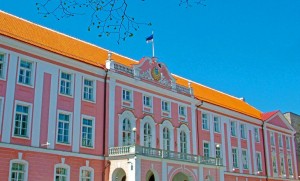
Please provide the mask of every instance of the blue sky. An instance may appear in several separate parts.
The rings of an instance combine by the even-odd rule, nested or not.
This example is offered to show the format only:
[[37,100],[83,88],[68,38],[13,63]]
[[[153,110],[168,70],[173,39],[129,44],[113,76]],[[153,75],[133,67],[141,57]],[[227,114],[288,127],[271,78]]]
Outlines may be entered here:
[[227,1],[215,0],[206,0],[206,6],[195,6],[188,8],[178,6],[180,0],[171,2],[156,0],[134,1],[128,0],[129,10],[128,14],[133,15],[138,22],[152,22],[152,27],[142,26],[132,37],[117,45],[115,36],[98,38],[98,31],[86,31],[89,24],[89,15],[63,19],[58,21],[51,17],[45,18],[37,13],[35,3],[44,0],[32,1],[9,0],[1,3],[0,9],[7,12],[44,26],[105,48],[134,59],[138,60],[144,56],[152,56],[151,45],[145,43],[145,39],[154,30],[155,46],[155,54],[161,62],[165,63],[171,72],[178,75],[200,83],[236,97],[244,97],[249,104],[264,112],[278,110],[300,114],[300,0],[288,0],[284,1],[276,0],[231,0]]

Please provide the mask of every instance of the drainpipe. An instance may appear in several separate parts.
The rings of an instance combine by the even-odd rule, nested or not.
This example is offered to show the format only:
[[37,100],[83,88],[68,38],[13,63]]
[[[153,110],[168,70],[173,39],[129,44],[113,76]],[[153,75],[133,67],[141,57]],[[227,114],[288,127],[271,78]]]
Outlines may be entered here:
[[263,144],[263,148],[264,152],[263,150],[264,156],[264,158],[265,162],[264,160],[265,166],[266,180],[267,181],[269,180],[268,174],[267,163],[268,165],[267,161],[266,156],[267,155],[265,147],[266,146],[265,143],[265,137],[264,139],[265,135],[264,129],[265,123],[266,122],[263,122],[262,127],[262,131],[263,135],[262,140]]

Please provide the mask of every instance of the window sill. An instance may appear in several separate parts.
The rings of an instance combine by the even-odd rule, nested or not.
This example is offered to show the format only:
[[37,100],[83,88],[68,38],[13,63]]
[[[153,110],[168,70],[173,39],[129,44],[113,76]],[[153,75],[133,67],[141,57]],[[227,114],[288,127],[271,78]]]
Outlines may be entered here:
[[96,104],[96,101],[94,100],[89,100],[82,98],[82,101],[94,104]]
[[14,135],[11,137],[19,139],[29,140],[31,139],[27,136],[22,136]]
[[70,143],[66,143],[58,142],[57,140],[56,144],[59,145],[67,146],[71,146],[71,144]]
[[34,85],[27,84],[23,83],[21,83],[17,81],[17,85],[18,85],[30,88],[34,88]]
[[59,95],[71,98],[73,98],[73,97],[72,93],[71,95],[65,94],[59,92]]
[[92,150],[95,149],[94,146],[90,147],[81,145],[80,147],[84,149],[88,149]]

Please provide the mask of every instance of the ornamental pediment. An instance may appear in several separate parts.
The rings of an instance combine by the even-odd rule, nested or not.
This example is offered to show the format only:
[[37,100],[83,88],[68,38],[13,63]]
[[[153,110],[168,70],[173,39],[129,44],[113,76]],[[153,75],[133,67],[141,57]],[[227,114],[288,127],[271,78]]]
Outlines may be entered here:
[[145,57],[141,59],[138,64],[134,65],[133,66],[134,76],[139,78],[142,79],[154,82],[171,88],[172,87],[174,86],[176,81],[167,68],[163,63],[157,61],[157,58],[153,57],[152,58],[148,57]]

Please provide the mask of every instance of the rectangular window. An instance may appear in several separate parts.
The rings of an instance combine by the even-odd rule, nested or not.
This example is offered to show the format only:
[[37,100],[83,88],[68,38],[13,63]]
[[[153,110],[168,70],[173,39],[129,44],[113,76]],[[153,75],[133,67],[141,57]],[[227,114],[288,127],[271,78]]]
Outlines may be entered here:
[[143,98],[143,102],[144,106],[151,107],[152,107],[152,100],[150,96],[148,96],[144,95]]
[[22,60],[20,62],[18,81],[19,83],[27,85],[31,85],[32,83],[32,71],[33,63],[28,61]]
[[209,130],[209,128],[208,115],[206,114],[202,114],[202,128],[206,130]]
[[179,106],[179,115],[184,116],[186,116],[186,107],[184,106]]
[[165,101],[162,101],[162,110],[168,112],[170,111],[170,107],[169,102]]
[[283,147],[282,135],[280,134],[278,134],[279,147],[283,148],[281,147]]
[[81,142],[82,146],[87,147],[91,147],[89,148],[93,147],[93,121],[94,120],[90,119],[83,118],[82,121],[82,138]]
[[14,136],[24,137],[28,137],[28,131],[30,118],[29,117],[29,110],[30,110],[29,106],[20,105],[16,105],[15,121],[14,126]]
[[275,141],[274,132],[270,132],[271,145],[274,146],[275,146]]
[[248,169],[248,159],[247,150],[242,150],[242,159],[243,169]]
[[11,176],[10,181],[25,181],[25,174],[26,170],[25,169],[25,165],[20,163],[12,163],[11,172]]
[[282,152],[280,155],[280,167],[282,177],[284,174],[285,176],[285,169],[284,156]]
[[83,98],[86,100],[90,101],[94,101],[94,81],[86,79],[84,79],[84,87]]
[[292,176],[293,174],[292,161],[290,156],[288,156],[288,163],[289,175]]
[[67,73],[63,72],[61,72],[60,83],[60,93],[62,94],[71,96],[72,94],[71,89],[72,91],[72,74]]
[[247,138],[246,129],[246,125],[244,124],[240,124],[240,128],[241,136],[242,139],[246,139]]
[[236,122],[234,121],[232,121],[230,122],[231,126],[231,136],[236,136]]
[[0,78],[3,78],[4,76],[4,54],[0,54]]
[[92,181],[92,172],[89,170],[82,169],[81,172],[81,180],[79,181]]
[[68,175],[67,170],[66,168],[58,167],[56,168],[55,177],[55,181],[67,181],[67,173]]
[[214,131],[220,133],[220,118],[218,117],[214,117]]
[[277,162],[275,150],[272,150],[272,161],[273,173],[275,174],[279,173],[277,171]]
[[237,148],[232,148],[232,157],[233,161],[232,159],[233,163],[233,167],[235,168],[238,168],[238,152]]
[[123,89],[122,93],[122,97],[124,101],[131,101],[131,91],[124,89]]
[[261,153],[256,153],[256,159],[257,169],[258,171],[262,171],[262,166]]
[[220,144],[216,144],[215,149],[216,154],[216,158],[221,158],[221,145]]
[[209,158],[210,157],[209,150],[209,143],[205,143],[204,141],[203,145],[203,149],[204,155],[205,158]]
[[258,128],[254,128],[255,140],[256,142],[260,142],[259,128],[258,130]]
[[67,144],[71,143],[70,142],[70,115],[61,113],[59,113],[58,124],[57,141],[57,142]]
[[286,145],[287,149],[290,149],[290,137],[286,136]]

